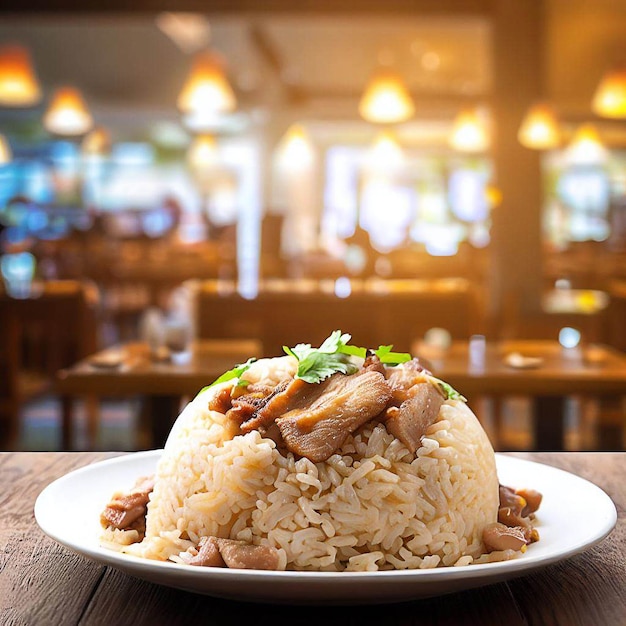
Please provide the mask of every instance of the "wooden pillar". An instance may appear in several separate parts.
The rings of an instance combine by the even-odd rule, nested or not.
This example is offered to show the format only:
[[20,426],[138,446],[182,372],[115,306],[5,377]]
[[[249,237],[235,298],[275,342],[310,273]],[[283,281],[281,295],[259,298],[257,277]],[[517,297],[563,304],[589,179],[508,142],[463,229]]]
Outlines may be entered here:
[[518,128],[527,109],[533,102],[541,97],[544,47],[543,35],[544,1],[495,0],[493,7],[494,116],[494,155],[497,183],[502,192],[503,202],[493,213],[492,243],[493,259],[490,287],[490,316],[502,324],[501,313],[514,307],[514,311],[520,316],[539,312],[542,277],[541,238],[541,175],[539,154],[522,146],[517,139]]

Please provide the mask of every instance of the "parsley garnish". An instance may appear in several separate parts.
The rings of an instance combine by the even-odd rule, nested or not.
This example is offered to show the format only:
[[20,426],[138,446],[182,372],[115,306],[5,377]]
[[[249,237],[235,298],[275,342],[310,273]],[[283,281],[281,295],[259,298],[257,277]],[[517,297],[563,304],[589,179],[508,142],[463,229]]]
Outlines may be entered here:
[[295,377],[310,383],[319,383],[335,373],[354,374],[359,368],[348,360],[348,355],[364,356],[366,350],[353,346],[347,345],[352,336],[348,334],[342,334],[340,330],[336,330],[325,340],[319,348],[312,348],[310,344],[298,344],[293,349],[283,345],[284,351],[298,360],[298,369]]
[[396,365],[410,361],[413,357],[408,353],[392,352],[393,345],[381,345],[374,353],[380,360],[383,364]]
[[[310,344],[299,344],[293,348],[283,346],[284,351],[298,360],[298,369],[296,377],[311,383],[319,383],[335,373],[340,372],[346,374],[353,374],[359,369],[346,357],[354,356],[365,359],[368,351],[364,348],[347,344],[352,336],[348,334],[342,334],[341,330],[336,330],[325,340],[319,348],[312,348]],[[393,345],[381,345],[377,350],[373,351],[383,364],[390,365],[395,365],[409,361],[413,357],[408,353],[392,352]]]
[[[215,385],[240,377],[244,372],[248,370],[252,363],[256,362],[256,358],[252,357],[247,360],[246,363],[236,365],[233,369],[229,370],[216,379],[214,382],[200,390],[198,396]],[[241,380],[236,385],[246,387],[249,381]]]

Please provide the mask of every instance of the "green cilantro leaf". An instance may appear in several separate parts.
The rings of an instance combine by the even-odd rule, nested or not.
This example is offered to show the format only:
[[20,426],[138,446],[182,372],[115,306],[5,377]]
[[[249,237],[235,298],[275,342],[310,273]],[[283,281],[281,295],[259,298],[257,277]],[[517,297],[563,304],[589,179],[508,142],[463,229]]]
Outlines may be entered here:
[[337,372],[348,374],[355,373],[359,368],[348,360],[348,356],[352,354],[359,356],[364,355],[365,351],[354,346],[346,346],[352,337],[348,334],[342,334],[340,330],[336,330],[323,342],[319,348],[312,348],[310,344],[298,344],[293,349],[283,345],[284,351],[298,360],[298,369],[295,377],[310,383],[319,383]]
[[[229,370],[216,379],[214,382],[200,390],[199,395],[216,385],[239,377],[246,371],[248,370],[252,363],[254,363],[257,359],[253,357],[246,361],[246,363],[236,365],[233,369]],[[247,386],[248,382],[244,380],[237,383],[238,386]]]
[[344,345],[339,347],[339,352],[347,355],[354,356],[365,359],[367,355],[367,351],[366,348],[362,348],[357,346]]
[[396,365],[410,361],[413,357],[408,353],[392,352],[393,345],[381,345],[374,353],[380,360],[383,364]]
[[330,354],[334,353],[338,351],[340,347],[345,345],[351,340],[351,335],[347,334],[342,334],[340,330],[337,330],[332,332],[330,336],[325,340],[319,348],[319,352]]

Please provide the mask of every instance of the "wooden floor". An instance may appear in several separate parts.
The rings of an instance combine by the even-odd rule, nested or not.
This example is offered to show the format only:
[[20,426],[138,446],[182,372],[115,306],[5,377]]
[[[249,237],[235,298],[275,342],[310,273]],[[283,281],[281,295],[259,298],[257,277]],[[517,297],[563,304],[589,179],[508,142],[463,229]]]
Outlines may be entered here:
[[[19,438],[15,449],[23,451],[60,451],[60,403],[55,396],[47,396],[31,402],[25,406],[22,412]],[[130,451],[138,449],[137,416],[139,405],[138,400],[105,399],[100,406],[100,425],[97,451]],[[530,427],[528,402],[521,398],[513,398],[505,402],[503,410],[503,424],[501,441],[498,447],[500,451],[533,450],[533,443]],[[566,450],[581,450],[590,449],[581,436],[579,427],[580,423],[580,409],[573,401],[569,411],[566,427]],[[84,407],[77,402],[76,413],[76,449],[87,450],[86,419]],[[493,420],[488,406],[481,407],[479,412],[485,428],[493,441]],[[618,449],[621,444],[617,444],[614,449]]]

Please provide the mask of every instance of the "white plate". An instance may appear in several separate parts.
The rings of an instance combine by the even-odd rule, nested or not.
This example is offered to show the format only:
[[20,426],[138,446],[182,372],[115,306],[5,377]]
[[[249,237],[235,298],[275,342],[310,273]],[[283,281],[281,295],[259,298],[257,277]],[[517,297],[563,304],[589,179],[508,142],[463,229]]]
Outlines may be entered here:
[[72,472],[50,484],[38,497],[35,507],[35,518],[45,533],[63,545],[91,559],[159,584],[225,598],[264,602],[311,603],[374,603],[407,600],[443,594],[496,582],[515,577],[578,553],[601,541],[614,527],[618,516],[613,502],[600,488],[581,478],[556,468],[497,454],[498,475],[502,484],[537,489],[545,495],[536,521],[542,539],[529,547],[526,553],[517,559],[505,562],[424,570],[345,573],[309,572],[276,572],[196,567],[142,559],[106,550],[99,546],[99,514],[114,491],[131,487],[137,477],[153,473],[161,451],[150,451],[127,455],[96,463]]

